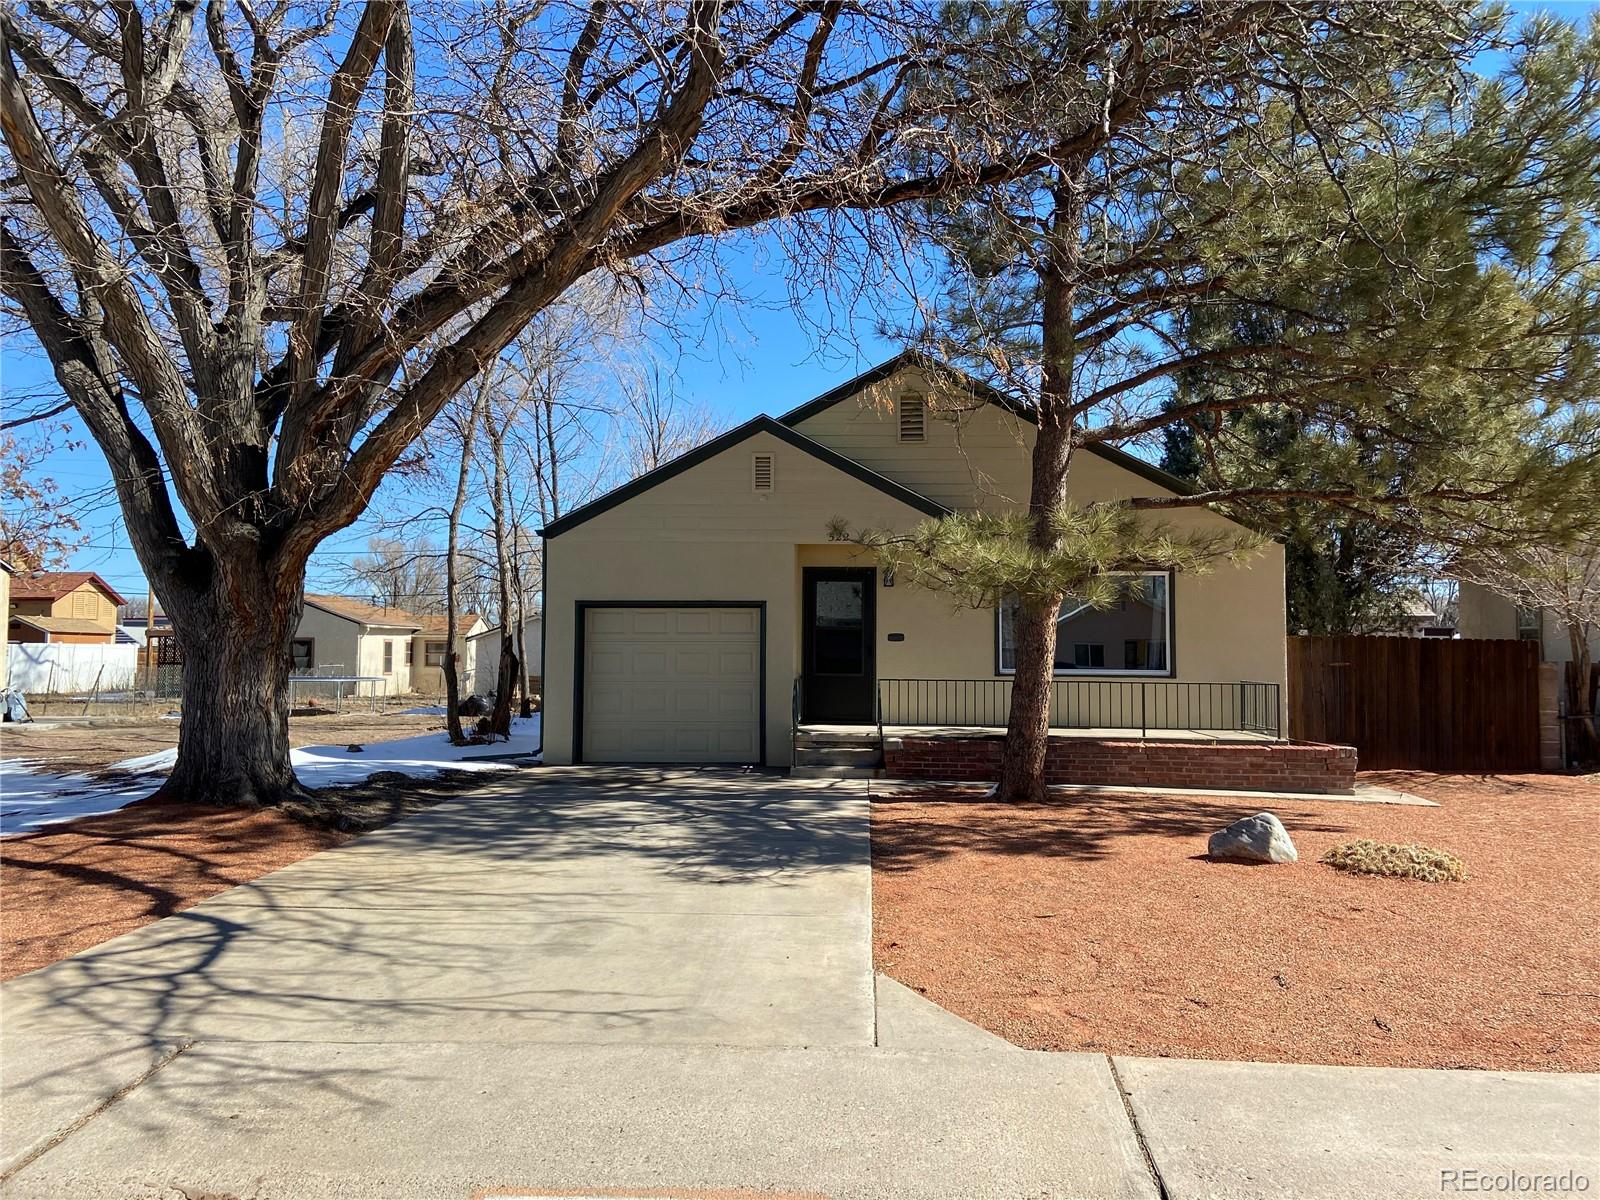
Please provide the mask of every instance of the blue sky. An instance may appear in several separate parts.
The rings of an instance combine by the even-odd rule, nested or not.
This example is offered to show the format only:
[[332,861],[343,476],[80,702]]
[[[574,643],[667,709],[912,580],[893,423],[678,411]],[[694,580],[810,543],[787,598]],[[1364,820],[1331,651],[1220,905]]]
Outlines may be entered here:
[[[656,347],[675,374],[678,394],[733,424],[762,412],[780,414],[897,352],[900,345],[877,336],[877,315],[862,305],[852,312],[836,313],[819,289],[791,298],[776,237],[769,235],[726,243],[719,251],[719,262],[740,303],[726,304],[700,329],[691,323],[686,334]],[[97,571],[126,596],[144,595],[145,580],[109,490],[110,475],[97,447],[79,431],[80,448],[56,450],[43,470],[57,481],[64,499],[81,505],[87,544],[72,557],[71,568]],[[10,338],[0,348],[0,391],[8,408],[23,398],[55,392],[55,384],[43,356],[24,339]],[[327,541],[313,559],[307,582],[310,590],[359,591],[348,577],[347,562],[365,551],[372,527],[365,519]],[[1573,0],[1567,3],[1513,4],[1516,12],[1552,11],[1567,20],[1580,20],[1598,4]],[[1498,63],[1486,61],[1482,67],[1491,71]],[[819,335],[818,327],[831,328],[831,334]]]
[[[677,392],[687,402],[704,406],[727,424],[736,424],[762,412],[777,415],[898,352],[900,346],[875,335],[876,315],[864,310],[844,316],[829,311],[821,296],[798,297],[804,316],[794,311],[775,239],[731,241],[719,250],[718,261],[741,302],[721,305],[716,313],[694,315],[678,339],[658,339],[657,352],[676,376]],[[127,598],[145,595],[145,576],[127,539],[121,516],[109,491],[111,477],[100,451],[73,421],[80,447],[58,449],[46,460],[43,471],[58,482],[63,499],[83,507],[80,519],[90,541],[71,558],[70,569],[96,571]],[[347,563],[366,551],[373,524],[366,518],[325,542],[311,561],[307,589],[334,592],[364,591],[348,578]],[[58,394],[43,354],[14,337],[0,348],[0,382],[8,407],[26,397]],[[809,325],[826,321],[843,327],[823,339]]]

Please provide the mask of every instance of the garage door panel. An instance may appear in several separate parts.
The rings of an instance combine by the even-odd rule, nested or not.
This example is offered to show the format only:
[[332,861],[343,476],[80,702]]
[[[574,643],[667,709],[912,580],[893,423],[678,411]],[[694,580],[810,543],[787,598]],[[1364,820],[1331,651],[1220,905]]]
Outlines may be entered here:
[[596,609],[588,612],[589,622],[588,628],[591,633],[602,634],[613,634],[622,632],[625,627],[624,614],[619,610]]
[[585,629],[583,758],[592,762],[757,762],[760,757],[760,614],[756,608],[684,608],[609,608],[587,610]]
[[759,635],[759,612],[751,609],[724,609],[716,611],[716,628],[718,632],[728,634],[745,634],[755,637]]

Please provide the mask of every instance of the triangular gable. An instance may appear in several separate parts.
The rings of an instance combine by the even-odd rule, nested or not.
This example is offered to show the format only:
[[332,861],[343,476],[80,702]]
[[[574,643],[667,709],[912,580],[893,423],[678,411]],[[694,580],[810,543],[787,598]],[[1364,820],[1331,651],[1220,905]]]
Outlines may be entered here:
[[[907,350],[781,416],[778,420],[786,426],[797,426],[835,405],[852,397],[908,368],[920,369],[937,379],[952,380],[978,402],[991,404],[1031,424],[1037,424],[1036,415],[1030,407],[987,383],[930,355],[914,350]],[[1128,452],[1104,445],[1094,444],[1080,447],[1086,452],[1103,459],[1157,486],[1178,495],[1190,495],[1195,490],[1192,484]]]
[[925,496],[809,438],[770,416],[762,415],[563,516],[540,531],[544,538],[556,537],[607,511],[627,502],[762,433],[768,434],[926,515],[936,517],[949,515],[950,510]]

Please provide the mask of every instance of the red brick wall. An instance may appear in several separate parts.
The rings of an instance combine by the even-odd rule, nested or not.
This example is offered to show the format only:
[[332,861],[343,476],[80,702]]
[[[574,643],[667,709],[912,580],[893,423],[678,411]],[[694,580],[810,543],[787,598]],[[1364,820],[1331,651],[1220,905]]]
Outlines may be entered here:
[[[1221,744],[1052,737],[1047,751],[1046,772],[1049,783],[1061,783],[1333,793],[1351,792],[1355,782],[1356,752],[1354,747],[1308,743],[1225,743]],[[951,781],[991,781],[996,778],[1002,739],[976,736],[968,738],[890,738],[885,745],[885,766],[889,777]]]

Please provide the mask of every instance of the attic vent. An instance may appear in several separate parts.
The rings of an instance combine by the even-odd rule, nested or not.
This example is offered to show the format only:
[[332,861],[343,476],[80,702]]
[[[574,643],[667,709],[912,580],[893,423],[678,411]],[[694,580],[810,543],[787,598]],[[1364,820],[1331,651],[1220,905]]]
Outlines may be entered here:
[[900,442],[924,442],[926,418],[924,398],[920,395],[903,395],[897,401],[898,413],[899,437]]
[[753,458],[753,490],[758,493],[773,491],[774,485],[774,457],[770,454],[755,454]]

